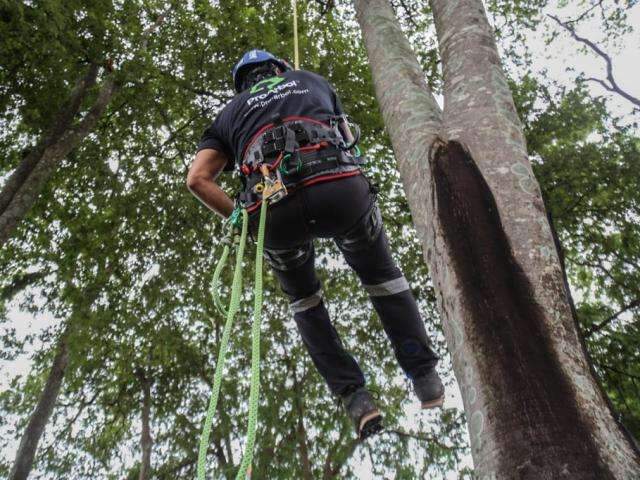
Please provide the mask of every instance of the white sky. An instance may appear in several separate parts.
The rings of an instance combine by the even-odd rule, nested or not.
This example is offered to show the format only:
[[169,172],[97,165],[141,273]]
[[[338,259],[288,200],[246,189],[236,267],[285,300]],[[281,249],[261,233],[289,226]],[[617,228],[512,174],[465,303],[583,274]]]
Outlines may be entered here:
[[[538,29],[535,33],[530,33],[529,44],[534,54],[534,71],[546,70],[550,78],[570,87],[575,74],[566,73],[566,68],[571,66],[578,72],[583,72],[587,75],[605,79],[606,74],[604,61],[590,52],[583,54],[577,52],[577,43],[565,32],[561,32],[561,38],[550,48],[544,44],[542,30]],[[609,51],[614,63],[614,74],[620,86],[636,97],[640,97],[640,83],[638,77],[640,62],[640,34],[636,32],[626,38],[619,52]],[[40,315],[36,316],[20,311],[15,303],[9,314],[9,326],[15,328],[21,337],[42,331],[57,321],[49,315]],[[4,390],[14,376],[27,374],[31,365],[29,355],[24,355],[13,362],[0,361],[0,390]],[[611,97],[610,109],[617,115],[626,115],[627,120],[631,120],[631,105],[626,100],[610,95],[599,85],[591,84],[592,93],[600,95],[605,94]],[[437,421],[438,417],[428,412],[420,412],[416,402],[405,410],[405,427],[410,428],[418,416],[424,415]],[[601,40],[603,35],[596,24],[580,28],[579,33],[596,41]],[[459,391],[449,388],[445,407],[449,408],[453,407],[462,408]],[[358,466],[358,474],[360,479],[373,479],[370,466],[365,462]],[[636,7],[630,11],[631,24],[636,28],[640,25],[640,7]],[[575,8],[566,8],[557,12],[562,19],[575,17]],[[16,445],[8,451],[3,452],[3,456],[8,459],[14,459]],[[455,471],[445,478],[450,479],[458,478]],[[547,24],[559,29],[556,24],[549,20]],[[467,458],[465,463],[470,464],[471,460]]]

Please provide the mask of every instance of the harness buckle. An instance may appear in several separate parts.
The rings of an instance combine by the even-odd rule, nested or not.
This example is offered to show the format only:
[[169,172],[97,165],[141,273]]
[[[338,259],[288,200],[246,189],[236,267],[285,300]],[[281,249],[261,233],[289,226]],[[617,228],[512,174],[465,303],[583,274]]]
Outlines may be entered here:
[[[269,201],[270,205],[279,201],[287,195],[287,190],[282,180],[281,175],[278,169],[270,170],[267,164],[261,164],[260,169],[263,176],[263,182],[255,186],[256,193],[261,193],[263,201]],[[257,187],[261,184],[261,188]]]

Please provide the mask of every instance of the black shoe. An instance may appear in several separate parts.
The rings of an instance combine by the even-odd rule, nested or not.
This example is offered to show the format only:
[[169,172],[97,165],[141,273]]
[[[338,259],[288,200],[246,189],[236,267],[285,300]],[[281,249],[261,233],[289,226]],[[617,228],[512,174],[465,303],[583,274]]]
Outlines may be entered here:
[[442,406],[444,402],[444,394],[445,390],[441,380],[435,369],[426,374],[412,379],[414,390],[418,398],[421,402],[423,410]]
[[370,393],[363,387],[362,387],[350,391],[340,397],[344,407],[353,423],[357,434],[361,441],[377,433],[382,430],[382,416],[378,410]]

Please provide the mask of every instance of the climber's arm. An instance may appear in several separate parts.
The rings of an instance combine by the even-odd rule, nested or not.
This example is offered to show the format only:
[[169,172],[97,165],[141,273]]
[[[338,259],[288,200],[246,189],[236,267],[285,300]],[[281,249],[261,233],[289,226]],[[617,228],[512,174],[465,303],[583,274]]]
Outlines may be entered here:
[[206,206],[221,216],[225,218],[230,216],[234,208],[234,203],[215,182],[217,178],[227,164],[228,160],[227,156],[219,150],[209,148],[205,148],[198,152],[189,170],[187,177],[187,185],[190,191]]

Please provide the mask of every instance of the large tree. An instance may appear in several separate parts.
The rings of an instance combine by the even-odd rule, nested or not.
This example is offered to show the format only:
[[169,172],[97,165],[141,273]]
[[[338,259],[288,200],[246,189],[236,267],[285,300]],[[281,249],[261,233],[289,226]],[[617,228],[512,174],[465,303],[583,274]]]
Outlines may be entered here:
[[394,148],[409,203],[436,290],[440,313],[467,415],[476,474],[480,478],[611,478],[628,479],[640,476],[640,456],[636,446],[618,424],[588,362],[538,183],[533,176],[522,130],[482,0],[431,0],[430,4],[435,21],[444,78],[444,113],[440,109],[387,0],[354,0],[367,47],[378,99]]
[[164,15],[155,11],[152,2],[132,2],[120,8],[108,1],[96,0],[91,2],[70,1],[59,4],[43,1],[28,6],[19,2],[0,5],[0,31],[5,38],[0,46],[2,52],[0,103],[3,109],[0,122],[4,124],[21,123],[20,127],[31,143],[20,154],[19,159],[13,158],[7,160],[16,165],[0,191],[0,247],[10,238],[16,227],[29,212],[62,161],[92,133],[110,104],[124,84],[136,81],[136,75],[145,63],[140,57],[145,54],[150,38],[164,21]]

